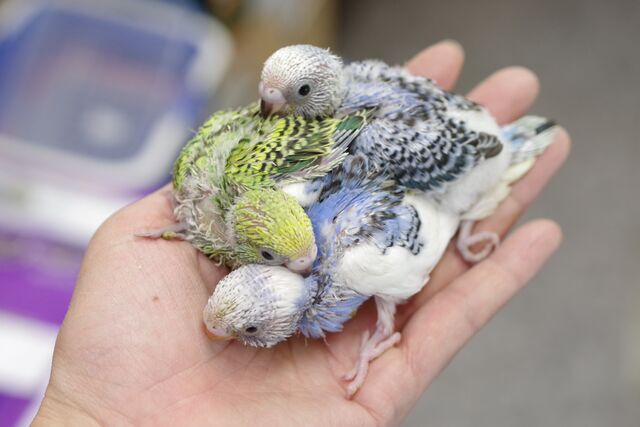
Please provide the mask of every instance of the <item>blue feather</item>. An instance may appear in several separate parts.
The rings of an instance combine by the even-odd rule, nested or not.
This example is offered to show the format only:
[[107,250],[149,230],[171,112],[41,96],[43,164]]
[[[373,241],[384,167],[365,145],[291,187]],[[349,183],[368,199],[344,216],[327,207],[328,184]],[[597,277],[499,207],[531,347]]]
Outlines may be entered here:
[[424,242],[418,242],[419,218],[413,207],[402,204],[404,190],[387,180],[385,174],[371,173],[366,158],[359,156],[349,156],[340,168],[327,176],[318,202],[308,208],[308,213],[314,228],[319,254],[310,277],[306,278],[308,289],[316,289],[314,300],[304,314],[298,329],[306,336],[316,338],[324,336],[324,332],[336,332],[341,330],[343,325],[369,296],[360,294],[340,284],[334,273],[344,250],[367,241],[376,245],[382,254],[391,246],[407,247],[414,255],[420,251]]

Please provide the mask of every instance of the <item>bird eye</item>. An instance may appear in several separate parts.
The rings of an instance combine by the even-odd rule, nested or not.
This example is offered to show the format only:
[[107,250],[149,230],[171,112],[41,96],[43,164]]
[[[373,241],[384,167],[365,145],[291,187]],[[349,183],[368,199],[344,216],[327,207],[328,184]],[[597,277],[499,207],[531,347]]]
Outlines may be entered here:
[[301,86],[298,91],[299,95],[304,96],[306,96],[310,91],[310,86],[307,84],[305,84]]
[[269,252],[265,250],[262,250],[261,253],[262,258],[268,261],[270,261],[274,259],[274,255]]
[[245,329],[245,333],[252,334],[257,332],[257,327],[253,326],[250,326]]

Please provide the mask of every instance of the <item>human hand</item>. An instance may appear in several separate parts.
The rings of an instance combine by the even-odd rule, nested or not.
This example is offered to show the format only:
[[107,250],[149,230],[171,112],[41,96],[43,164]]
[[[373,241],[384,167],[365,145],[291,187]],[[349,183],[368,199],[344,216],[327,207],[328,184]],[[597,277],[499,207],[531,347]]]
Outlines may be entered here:
[[[34,424],[181,425],[386,425],[399,423],[430,384],[468,340],[539,270],[545,261],[557,249],[562,235],[557,225],[547,220],[532,221],[516,230],[489,258],[471,268],[461,259],[451,245],[423,291],[398,310],[396,328],[402,332],[402,341],[373,362],[365,383],[352,400],[347,399],[341,376],[353,366],[359,350],[361,332],[375,324],[375,309],[367,304],[341,333],[328,336],[327,343],[296,337],[271,349],[253,349],[236,342],[211,342],[202,329],[202,311],[217,281],[226,273],[187,243],[135,238],[134,234],[144,229],[164,227],[174,221],[165,188],[118,212],[99,229],[88,248],[69,310],[56,343],[50,383]],[[514,186],[511,194],[491,217],[477,225],[477,229],[490,229],[504,235],[564,161],[569,151],[569,137],[561,130],[555,142],[538,160],[534,168]],[[488,108],[502,124],[522,116],[537,96],[538,84],[532,73],[520,68],[507,68],[492,75],[468,95]],[[452,88],[462,67],[463,53],[456,43],[443,42],[424,51],[407,64],[412,73],[430,76],[447,89]]]

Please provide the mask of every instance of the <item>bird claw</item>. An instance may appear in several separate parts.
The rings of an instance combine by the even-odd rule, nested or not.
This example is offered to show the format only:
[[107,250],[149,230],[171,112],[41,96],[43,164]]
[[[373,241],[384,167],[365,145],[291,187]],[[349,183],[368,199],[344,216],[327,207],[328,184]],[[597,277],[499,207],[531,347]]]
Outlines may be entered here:
[[353,369],[343,376],[343,379],[349,382],[346,389],[347,397],[351,398],[359,389],[363,385],[371,362],[383,354],[387,350],[399,342],[401,338],[401,334],[396,332],[386,338],[380,330],[376,330],[375,334],[369,338],[370,333],[367,330],[363,335],[363,342],[357,364]]
[[[341,377],[345,381],[350,381],[354,379],[358,372],[358,370],[359,364],[356,364],[356,366],[348,372]],[[360,352],[362,353],[370,337],[370,331],[366,330],[362,335],[360,347]]]
[[[497,233],[489,231],[482,231],[471,234],[472,221],[461,226],[460,234],[457,241],[457,247],[460,254],[465,261],[472,263],[476,263],[481,261],[487,257],[493,250],[499,246],[500,242],[500,238]],[[483,241],[486,242],[483,248],[477,252],[472,252],[471,247]]]
[[176,240],[186,240],[187,238],[186,234],[184,233],[186,230],[183,224],[174,224],[169,226],[154,230],[143,232],[139,232],[135,233],[136,238],[137,237],[153,239]]
[[382,355],[385,351],[394,346],[401,340],[401,332],[395,332],[389,337],[383,341],[379,342],[377,346],[374,349],[374,359]]
[[341,377],[343,381],[351,382],[356,376],[358,372],[358,369],[359,365],[357,365]]
[[[364,382],[364,377],[363,380],[358,382],[354,381],[356,380],[350,382],[347,386],[346,392],[348,399],[352,398],[362,385]],[[366,376],[366,372],[365,370],[365,374]]]

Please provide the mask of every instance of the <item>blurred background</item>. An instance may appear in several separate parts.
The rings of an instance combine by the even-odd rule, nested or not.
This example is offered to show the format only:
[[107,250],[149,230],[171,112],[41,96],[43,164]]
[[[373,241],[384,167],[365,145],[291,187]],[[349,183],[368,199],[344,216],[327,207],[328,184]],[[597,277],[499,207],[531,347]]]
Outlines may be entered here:
[[260,65],[272,51],[283,45],[304,42],[331,47],[348,59],[377,58],[400,64],[424,47],[447,37],[460,41],[467,51],[466,67],[456,91],[464,92],[497,68],[517,64],[536,70],[543,89],[533,111],[556,119],[570,131],[574,140],[572,157],[526,216],[553,218],[563,226],[565,243],[540,275],[463,350],[418,403],[405,425],[410,426],[571,426],[640,426],[640,161],[635,125],[640,121],[638,78],[640,71],[640,3],[630,0],[603,2],[595,0],[388,1],[274,0],[0,0],[0,426],[28,425],[46,384],[57,327],[63,319],[86,244],[96,227],[113,211],[168,182],[171,163],[180,148],[210,111],[255,100]]

